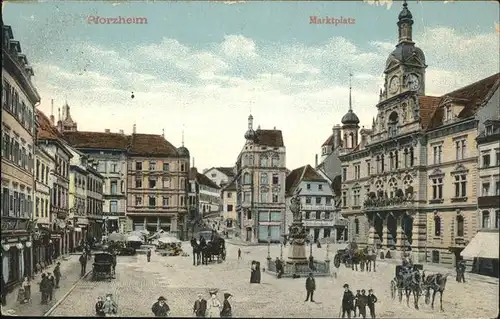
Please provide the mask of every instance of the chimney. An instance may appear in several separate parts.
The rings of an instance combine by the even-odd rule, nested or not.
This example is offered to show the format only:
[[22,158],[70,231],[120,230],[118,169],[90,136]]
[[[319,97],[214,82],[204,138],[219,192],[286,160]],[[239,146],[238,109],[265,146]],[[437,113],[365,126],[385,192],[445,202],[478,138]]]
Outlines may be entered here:
[[110,133],[110,129],[105,129],[105,133]]
[[54,108],[54,101],[55,100],[51,99],[51,110],[50,121],[53,126],[55,126]]
[[121,135],[124,135],[124,130],[122,129],[120,129],[119,132]]
[[133,134],[136,134],[136,124],[133,124]]
[[318,166],[318,154],[315,154],[315,168],[319,167]]
[[276,130],[276,126],[274,126],[273,130]]

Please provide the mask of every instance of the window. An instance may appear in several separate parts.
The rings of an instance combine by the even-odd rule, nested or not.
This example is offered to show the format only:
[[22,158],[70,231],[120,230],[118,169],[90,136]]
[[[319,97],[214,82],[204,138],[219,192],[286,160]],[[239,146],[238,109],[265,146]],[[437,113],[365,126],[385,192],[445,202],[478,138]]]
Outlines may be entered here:
[[156,179],[152,177],[150,177],[148,182],[149,188],[156,188]]
[[317,205],[321,204],[321,197],[315,197],[315,202]]
[[261,167],[267,167],[268,165],[268,158],[264,156],[262,157],[261,157],[260,161]]
[[251,177],[249,173],[247,172],[245,172],[243,176],[243,184],[251,184]]
[[115,200],[111,200],[110,203],[110,211],[111,213],[115,213],[119,210],[117,209],[118,207],[118,202]]
[[318,190],[321,191],[323,190],[323,185],[319,184],[318,186]]
[[228,212],[232,212],[233,210],[233,205],[228,204],[226,208],[227,213]]
[[275,172],[272,176],[272,184],[274,185],[278,185],[279,183],[279,175],[276,173]]
[[447,105],[449,106],[446,106],[446,120],[451,120],[452,118],[452,109],[451,105]]
[[356,189],[354,190],[353,191],[353,206],[360,206],[360,189]]
[[216,173],[212,173],[211,176],[213,178],[214,178],[218,175]]
[[278,155],[274,155],[271,159],[271,166],[274,167],[278,167],[279,165],[279,157]]
[[142,204],[142,197],[138,196],[135,196],[135,205],[137,206],[141,206]]
[[309,211],[307,212],[306,213],[305,219],[310,219],[310,212]]
[[466,189],[467,191],[467,186],[466,175],[464,174],[462,175],[455,175],[455,183],[454,181],[455,187],[455,197],[458,198],[462,198],[467,196]]
[[464,235],[464,219],[462,215],[458,215],[456,218],[457,231],[456,235],[458,236],[456,237],[463,237]]
[[433,147],[433,162],[434,164],[438,164],[442,163],[442,145],[438,145]]
[[168,207],[170,204],[170,198],[167,196],[163,196],[163,205],[164,207]]
[[357,179],[360,179],[360,165],[358,164],[356,165],[354,165],[354,169],[355,177],[353,178]]
[[358,235],[359,235],[359,219],[356,218],[354,221],[355,227],[355,234]]
[[247,219],[248,220],[252,220],[252,212],[249,208],[249,210],[247,210],[247,217],[246,215]]
[[110,165],[110,172],[113,173],[117,173],[118,171],[118,163],[116,162],[111,162]]
[[441,236],[441,218],[439,216],[435,216],[434,219],[434,236]]
[[500,151],[498,150],[496,150],[496,162],[495,166],[500,166]]
[[326,205],[331,205],[332,203],[332,198],[330,197],[326,197]]
[[141,171],[142,169],[142,162],[136,162],[135,166],[136,170]]
[[442,199],[443,197],[443,179],[441,178],[433,178],[432,181],[433,199]]
[[385,170],[385,157],[386,156],[382,155],[380,157],[380,163],[381,167],[380,165],[381,170],[379,171],[384,172]]
[[464,139],[462,140],[458,140],[455,142],[456,154],[456,159],[457,161],[462,160],[465,158],[466,146],[466,140]]
[[35,212],[35,217],[39,217],[40,215],[40,200],[37,196],[35,202],[36,203]]
[[170,188],[171,186],[171,182],[169,178],[163,178],[163,188]]
[[435,250],[433,250],[432,253],[431,258],[431,262],[437,264],[439,264],[440,260],[440,255],[439,251]]
[[111,193],[112,195],[116,195],[117,193],[117,181],[111,181]]
[[330,213],[329,212],[325,212],[325,219],[330,219]]
[[135,187],[138,188],[142,188],[142,180],[140,178],[136,178],[135,183]]
[[261,184],[267,185],[268,183],[268,178],[267,173],[261,173]]
[[482,214],[482,228],[489,228],[490,226],[490,215],[488,211],[483,211]]
[[496,181],[495,186],[495,196],[500,196],[500,181]]
[[311,204],[311,197],[306,197],[306,201],[305,199],[306,204]]
[[343,191],[342,194],[342,207],[347,207],[347,191]]
[[228,192],[226,196],[228,198],[232,198],[232,192]]
[[181,163],[180,167],[180,171],[184,172],[185,170],[185,164],[183,163]]
[[318,220],[322,219],[321,218],[321,212],[317,211],[315,215],[315,218]]
[[367,174],[368,176],[371,175],[371,163],[369,162],[367,162]]
[[496,210],[495,213],[495,228],[498,228],[496,229],[500,228],[500,210]]
[[484,154],[482,157],[482,167],[485,168],[489,167],[490,165],[490,154]]
[[151,171],[155,171],[156,169],[156,162],[152,161],[150,161],[149,164],[149,170]]
[[150,207],[152,207],[156,206],[156,197],[154,196],[149,196],[149,201],[148,203]]
[[481,196],[489,196],[490,188],[490,183],[488,182],[484,182],[483,184],[482,182],[482,187]]
[[169,163],[163,163],[163,171],[169,171]]
[[268,200],[268,192],[266,191],[261,191],[261,201],[262,203],[266,203]]
[[345,167],[343,168],[342,169],[342,181],[346,181],[347,179],[347,168]]
[[106,172],[106,163],[102,161],[99,161],[98,164],[98,171],[101,172]]

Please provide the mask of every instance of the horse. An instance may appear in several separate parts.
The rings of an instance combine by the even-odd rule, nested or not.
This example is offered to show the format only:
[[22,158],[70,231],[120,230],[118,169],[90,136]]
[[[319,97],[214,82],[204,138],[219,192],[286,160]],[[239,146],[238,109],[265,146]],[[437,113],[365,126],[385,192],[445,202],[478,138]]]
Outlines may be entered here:
[[375,246],[374,246],[370,246],[372,247],[366,247],[365,250],[365,259],[366,271],[372,271],[372,262],[373,264],[373,272],[376,272],[377,249]]
[[416,298],[416,309],[418,309],[418,298],[420,297],[421,289],[422,277],[418,270],[414,270],[406,267],[406,271],[404,267],[391,281],[390,288],[391,294],[391,298],[395,300],[396,292],[398,292],[399,300],[401,304],[404,290],[407,297],[407,304],[409,304],[409,295],[412,291],[414,294],[414,298]]
[[424,271],[423,278],[423,286],[426,291],[425,296],[425,303],[429,305],[430,293],[431,288],[433,290],[431,308],[434,309],[434,303],[437,292],[439,292],[440,296],[440,311],[444,312],[442,301],[443,295],[447,281],[447,277],[451,274],[449,273],[444,275],[439,273],[430,275],[426,277]]

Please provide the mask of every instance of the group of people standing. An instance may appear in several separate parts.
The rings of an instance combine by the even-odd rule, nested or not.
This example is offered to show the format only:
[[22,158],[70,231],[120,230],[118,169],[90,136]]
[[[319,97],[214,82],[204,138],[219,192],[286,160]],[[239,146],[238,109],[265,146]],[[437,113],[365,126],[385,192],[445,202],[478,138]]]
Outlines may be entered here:
[[355,296],[350,289],[348,284],[344,284],[344,293],[342,301],[342,308],[341,310],[343,319],[347,315],[348,318],[351,318],[351,313],[353,313],[354,317],[358,316],[359,317],[366,318],[366,307],[368,307],[370,311],[370,318],[376,318],[375,311],[375,303],[378,301],[376,296],[373,294],[373,290],[371,289],[368,290],[368,295],[366,295],[366,289],[358,290]]
[[102,297],[98,297],[95,307],[96,316],[99,317],[105,317],[114,316],[116,315],[118,311],[118,307],[116,303],[113,299],[111,294],[107,294],[104,301]]
[[[53,299],[54,290],[59,288],[59,283],[61,278],[60,263],[58,261],[52,275],[50,272],[42,273],[41,280],[39,284],[39,288],[41,293],[41,304],[46,304]],[[24,281],[26,282],[27,277]],[[23,286],[25,285],[23,282]]]
[[[208,301],[203,298],[202,294],[198,294],[198,299],[194,302],[193,309],[193,314],[197,317],[203,318],[206,317],[221,317],[228,318],[232,317],[232,309],[231,305],[229,301],[232,296],[230,293],[224,293],[224,300],[222,304],[217,298],[218,290],[209,290],[210,300]],[[166,297],[160,296],[156,302],[152,306],[152,311],[155,317],[168,317],[170,313],[170,308],[166,302]]]

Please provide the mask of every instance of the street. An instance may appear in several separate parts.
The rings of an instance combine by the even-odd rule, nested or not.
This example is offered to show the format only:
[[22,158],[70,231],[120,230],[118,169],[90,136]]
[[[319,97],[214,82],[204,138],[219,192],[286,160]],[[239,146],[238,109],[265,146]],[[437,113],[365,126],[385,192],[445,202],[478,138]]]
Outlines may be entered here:
[[[379,261],[376,273],[354,272],[342,266],[337,273],[337,278],[316,278],[315,303],[305,303],[305,279],[277,279],[269,274],[263,272],[261,284],[249,284],[251,260],[259,260],[264,268],[267,254],[267,246],[239,246],[227,244],[228,256],[226,262],[205,266],[192,266],[192,257],[163,257],[153,254],[151,262],[147,263],[145,254],[131,257],[119,257],[116,271],[118,277],[112,281],[93,282],[88,280],[80,281],[67,298],[52,312],[51,316],[93,316],[96,298],[112,292],[118,305],[118,316],[151,316],[151,306],[159,296],[164,296],[171,309],[171,316],[192,316],[192,306],[199,292],[209,299],[208,288],[219,288],[219,300],[225,291],[233,294],[232,305],[234,317],[284,317],[338,317],[344,282],[350,284],[352,290],[373,288],[378,300],[376,307],[378,317],[385,318],[417,317],[422,318],[491,318],[497,315],[498,303],[497,292],[499,279],[474,280],[466,276],[467,283],[461,285],[455,281],[454,273],[449,277],[443,300],[444,313],[439,313],[439,300],[437,295],[434,311],[421,299],[419,311],[415,310],[410,299],[410,307],[390,299],[389,285],[394,272],[394,264]],[[279,246],[271,246],[271,255],[273,259],[281,253]],[[325,249],[316,250],[312,248],[316,258],[324,258]],[[237,261],[237,251],[240,247],[242,251],[242,260]],[[190,253],[189,243],[184,243],[183,249]],[[288,251],[287,247],[283,250],[285,257]]]

